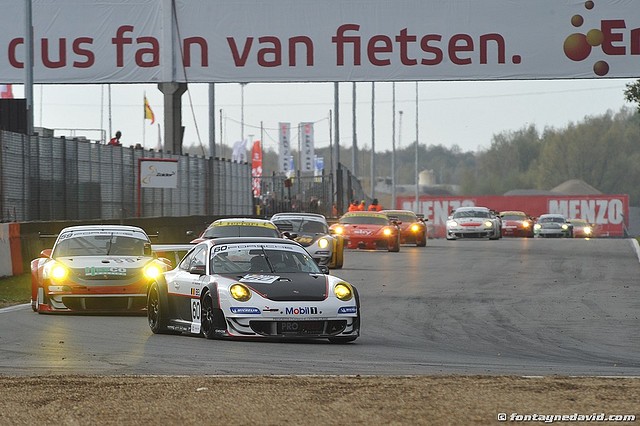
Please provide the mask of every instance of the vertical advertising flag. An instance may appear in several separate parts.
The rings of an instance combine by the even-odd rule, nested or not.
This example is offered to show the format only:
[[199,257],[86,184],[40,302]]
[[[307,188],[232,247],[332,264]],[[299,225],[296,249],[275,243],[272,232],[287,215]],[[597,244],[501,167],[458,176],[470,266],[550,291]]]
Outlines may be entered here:
[[253,196],[257,198],[261,196],[261,188],[262,166],[262,155],[261,144],[259,140],[255,140],[253,144],[251,156],[252,172],[252,182]]
[[291,170],[290,167],[289,158],[291,154],[290,143],[290,123],[286,122],[280,122],[279,125],[279,170],[280,172],[288,175]]
[[309,122],[304,123],[300,123],[301,133],[301,148],[300,159],[301,171],[309,172],[313,172],[315,167],[314,160],[315,153],[314,150],[314,130],[313,123]]
[[151,124],[154,124],[155,120],[155,117],[153,112],[145,95],[144,98],[144,119],[147,120],[151,120]]
[[10,84],[6,85],[0,84],[0,99],[13,99],[12,85]]

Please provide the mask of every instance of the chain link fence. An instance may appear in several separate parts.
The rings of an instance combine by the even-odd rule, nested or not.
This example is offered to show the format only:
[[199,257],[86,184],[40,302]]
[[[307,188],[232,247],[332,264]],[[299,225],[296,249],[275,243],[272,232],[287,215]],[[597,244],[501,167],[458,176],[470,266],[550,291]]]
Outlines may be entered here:
[[[0,221],[47,221],[56,220],[121,219],[133,217],[175,217],[197,215],[253,215],[255,211],[251,188],[251,168],[249,164],[209,158],[168,154],[139,148],[105,145],[84,140],[36,136],[0,131]],[[177,188],[139,188],[139,162],[141,158],[174,159],[178,162]]]

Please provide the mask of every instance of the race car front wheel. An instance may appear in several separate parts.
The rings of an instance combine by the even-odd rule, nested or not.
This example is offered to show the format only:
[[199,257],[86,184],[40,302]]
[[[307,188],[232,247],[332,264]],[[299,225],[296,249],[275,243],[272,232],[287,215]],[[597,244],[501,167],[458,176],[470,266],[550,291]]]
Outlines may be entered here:
[[214,302],[210,291],[203,295],[201,303],[201,333],[208,339],[213,339],[217,337],[215,330],[226,328],[226,321],[221,309],[215,308]]
[[157,283],[153,283],[149,291],[147,301],[147,313],[148,321],[151,331],[155,334],[168,334],[166,314],[163,311],[160,301],[159,289]]

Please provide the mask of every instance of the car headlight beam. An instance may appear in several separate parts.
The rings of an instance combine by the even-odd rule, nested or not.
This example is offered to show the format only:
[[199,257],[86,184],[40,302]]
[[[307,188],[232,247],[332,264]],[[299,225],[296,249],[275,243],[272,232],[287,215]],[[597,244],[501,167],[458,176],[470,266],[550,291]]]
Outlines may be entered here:
[[51,278],[52,279],[56,281],[61,281],[67,278],[69,272],[68,268],[61,264],[57,263],[51,268],[50,276]]
[[384,228],[383,230],[383,234],[386,236],[390,236],[392,233],[392,232],[391,228]]
[[324,249],[328,247],[329,245],[329,241],[325,238],[321,238],[318,240],[318,244],[319,248]]
[[158,266],[154,264],[150,264],[145,267],[143,271],[144,275],[147,279],[153,280],[157,278],[161,275],[162,271],[161,270]]
[[343,282],[338,282],[334,287],[334,293],[338,299],[343,300],[341,301],[346,301],[350,300],[353,296],[353,289],[349,283]]
[[413,224],[410,229],[411,229],[412,232],[416,233],[420,231],[420,226],[417,224]]
[[231,286],[229,290],[231,294],[234,299],[239,301],[244,302],[248,301],[252,296],[251,292],[248,287],[240,283],[236,283]]

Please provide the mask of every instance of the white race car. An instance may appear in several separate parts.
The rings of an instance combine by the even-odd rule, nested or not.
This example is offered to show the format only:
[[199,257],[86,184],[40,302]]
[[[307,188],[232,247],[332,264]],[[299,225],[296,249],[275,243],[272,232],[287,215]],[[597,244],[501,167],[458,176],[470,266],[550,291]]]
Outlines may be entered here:
[[163,274],[150,287],[147,304],[149,325],[153,333],[184,333],[202,335],[207,338],[269,338],[280,339],[295,338],[326,339],[335,343],[353,342],[360,334],[360,306],[358,292],[352,285],[337,277],[329,275],[327,266],[318,266],[301,245],[291,240],[263,237],[232,237],[207,240],[196,245],[182,260],[176,268]]
[[449,217],[446,223],[446,240],[454,240],[460,238],[488,238],[491,240],[499,240],[502,236],[501,221],[496,212],[485,207],[458,207]]
[[344,238],[342,235],[332,234],[325,217],[321,214],[307,213],[298,213],[291,212],[287,213],[278,213],[272,216],[270,220],[276,225],[281,232],[286,233],[294,240],[302,245],[319,265],[325,265],[332,269],[339,269],[343,267],[344,259]]

